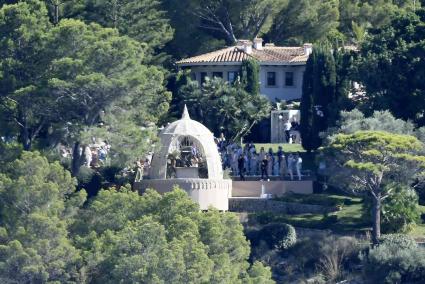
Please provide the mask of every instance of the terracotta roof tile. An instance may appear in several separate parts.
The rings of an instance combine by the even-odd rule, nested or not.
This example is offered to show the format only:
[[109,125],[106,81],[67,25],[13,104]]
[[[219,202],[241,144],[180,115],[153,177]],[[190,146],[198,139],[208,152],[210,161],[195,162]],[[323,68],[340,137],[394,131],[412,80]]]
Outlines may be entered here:
[[307,62],[308,56],[304,51],[304,47],[288,47],[268,46],[264,46],[262,50],[252,49],[252,53],[248,54],[240,47],[236,46],[232,46],[208,53],[203,54],[178,61],[177,64],[182,65],[197,63],[224,63],[241,62],[251,57],[256,59],[262,63],[298,63]]

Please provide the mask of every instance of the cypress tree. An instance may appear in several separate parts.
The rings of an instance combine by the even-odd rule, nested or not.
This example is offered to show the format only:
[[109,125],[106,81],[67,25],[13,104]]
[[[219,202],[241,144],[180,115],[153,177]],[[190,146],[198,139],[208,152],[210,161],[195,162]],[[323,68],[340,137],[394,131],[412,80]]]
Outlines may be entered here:
[[336,85],[336,71],[334,58],[330,50],[324,47],[322,47],[317,50],[318,53],[314,77],[315,86],[314,84],[313,99],[314,103],[313,108],[314,117],[313,115],[313,149],[316,149],[321,146],[321,138],[319,137],[319,133],[325,131],[328,127],[328,121],[330,112],[334,105]]
[[302,140],[302,145],[306,150],[310,151],[313,149],[313,145],[310,144],[312,140],[313,114],[313,70],[316,59],[317,52],[313,50],[313,52],[308,59],[306,64],[306,68],[303,76],[302,95],[300,109],[301,120],[300,121],[300,129]]
[[340,108],[338,106],[338,96],[342,96],[337,91],[337,74],[335,58],[329,48],[319,46],[314,48],[312,53],[307,62],[303,80],[303,92],[301,102],[301,122],[300,127],[303,147],[308,151],[314,150],[321,146],[322,141],[318,133],[324,131],[330,126],[334,124]]
[[257,95],[260,94],[260,89],[259,80],[260,82],[259,73],[260,69],[258,61],[252,58],[245,60],[242,62],[241,71],[241,82],[244,87],[245,91],[253,95]]
[[341,110],[350,110],[354,108],[354,102],[348,98],[349,88],[350,88],[349,81],[350,72],[349,71],[353,63],[353,57],[352,53],[339,49],[335,49],[333,52],[335,62],[336,76],[336,82],[335,91],[333,99],[333,103],[328,107],[328,127],[333,127],[339,119]]

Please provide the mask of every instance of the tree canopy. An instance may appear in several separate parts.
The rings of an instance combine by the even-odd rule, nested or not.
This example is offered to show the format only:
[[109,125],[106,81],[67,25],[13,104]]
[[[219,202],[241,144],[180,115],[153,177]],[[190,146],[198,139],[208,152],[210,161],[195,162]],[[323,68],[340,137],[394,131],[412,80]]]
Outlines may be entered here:
[[408,185],[416,178],[424,178],[425,160],[425,156],[420,155],[424,148],[423,144],[413,136],[390,133],[382,131],[358,131],[352,134],[337,134],[324,149],[329,158],[329,169],[333,174],[331,175],[332,181],[337,184],[342,183],[355,192],[366,192],[372,197],[373,203],[372,213],[373,219],[373,239],[374,243],[378,242],[380,235],[380,222],[381,201],[388,197],[393,187],[384,187],[391,182]]
[[303,77],[302,93],[300,111],[301,118],[300,125],[300,131],[303,138],[302,141],[303,147],[308,150],[314,150],[320,147],[322,141],[319,134],[335,124],[338,118],[340,110],[348,108],[350,104],[343,104],[347,100],[348,92],[348,75],[346,71],[347,67],[347,62],[351,55],[338,50],[331,51],[327,46],[316,46],[306,63],[306,68]]
[[83,260],[78,250],[68,236],[68,227],[73,221],[79,208],[85,200],[85,191],[75,192],[75,180],[71,178],[70,173],[66,171],[57,163],[49,164],[46,158],[42,157],[36,152],[24,152],[19,160],[14,160],[0,175],[0,197],[1,201],[0,214],[1,218],[0,229],[1,233],[0,248],[0,278],[2,282],[39,283],[54,281],[61,282],[84,282],[84,275],[82,275]]
[[200,87],[198,82],[189,80],[186,85],[182,86],[179,91],[179,95],[182,99],[180,104],[187,104],[192,117],[205,125],[213,132],[218,135],[222,132],[233,139],[246,135],[256,123],[268,115],[270,108],[268,100],[262,95],[258,93],[251,94],[246,91],[244,85],[237,82],[234,84],[229,84],[220,78],[207,78],[206,82]]
[[360,81],[364,84],[366,91],[367,109],[389,109],[397,118],[408,119],[413,121],[419,126],[425,125],[425,117],[423,111],[425,108],[425,88],[423,79],[425,70],[424,60],[425,56],[425,46],[423,42],[425,35],[424,27],[425,19],[425,10],[421,9],[410,13],[401,14],[390,22],[380,28],[370,29],[370,35],[363,44],[361,50],[361,56],[359,60],[357,73]]
[[[62,20],[56,25],[51,24],[47,16],[47,10],[41,2],[31,1],[1,7],[0,13],[0,31],[3,35],[0,41],[1,48],[0,71],[0,111],[2,120],[14,130],[24,148],[29,151],[38,138],[47,138],[51,145],[65,141],[72,142],[81,140],[81,132],[93,131],[104,118],[112,135],[117,138],[124,137],[122,133],[135,138],[144,134],[137,128],[157,122],[158,118],[167,111],[170,94],[163,88],[164,72],[156,67],[144,65],[142,62],[147,50],[141,43],[126,36],[121,36],[116,29],[104,28],[97,24],[86,24],[78,20]],[[120,109],[127,109],[125,115]],[[14,133],[10,130],[9,134],[12,138]],[[124,157],[132,156],[134,152]],[[123,116],[127,118],[125,122]]]
[[135,282],[142,283],[199,283],[199,281],[211,283],[272,283],[270,270],[259,263],[249,264],[249,244],[244,235],[242,225],[234,214],[215,211],[201,212],[198,205],[191,200],[184,191],[177,189],[162,196],[152,189],[142,196],[124,187],[119,191],[111,189],[102,191],[83,206],[86,195],[84,191],[75,192],[75,179],[56,162],[50,163],[37,152],[23,152],[20,158],[9,164],[0,175],[0,279],[4,282],[32,283],[36,282],[99,283]]

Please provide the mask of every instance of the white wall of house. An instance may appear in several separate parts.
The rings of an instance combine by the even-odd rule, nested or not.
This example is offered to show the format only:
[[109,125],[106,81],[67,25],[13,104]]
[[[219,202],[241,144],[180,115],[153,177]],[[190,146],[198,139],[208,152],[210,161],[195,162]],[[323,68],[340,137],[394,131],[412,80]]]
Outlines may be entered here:
[[[302,87],[303,73],[306,67],[302,66],[278,66],[262,65],[260,69],[260,92],[268,97],[271,102],[275,102],[276,99],[289,101],[290,100],[301,99],[302,93]],[[267,73],[269,72],[275,72],[275,86],[268,86]],[[293,85],[286,86],[285,77],[287,72],[293,72]]]
[[[300,99],[302,94],[302,85],[303,73],[305,69],[305,65],[292,65],[288,66],[284,65],[260,65],[260,92],[268,97],[271,102],[275,102],[277,99],[286,101],[291,100]],[[201,75],[204,71],[209,78],[213,77],[213,72],[222,72],[224,80],[228,81],[228,72],[239,72],[241,64],[235,65],[225,64],[227,65],[200,65],[190,66],[191,72],[196,80],[201,84]],[[286,72],[293,72],[293,85],[288,87],[285,83],[285,76]],[[267,81],[268,72],[275,72],[275,85],[272,86],[268,85],[268,79]]]

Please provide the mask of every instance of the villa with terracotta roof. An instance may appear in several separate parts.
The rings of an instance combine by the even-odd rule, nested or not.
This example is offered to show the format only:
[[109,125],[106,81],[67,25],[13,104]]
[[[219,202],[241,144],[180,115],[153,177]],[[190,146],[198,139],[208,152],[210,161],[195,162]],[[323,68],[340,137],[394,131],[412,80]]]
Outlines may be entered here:
[[177,64],[181,69],[190,68],[191,72],[192,78],[200,83],[204,81],[206,77],[220,77],[227,81],[232,82],[237,79],[242,62],[249,58],[255,58],[260,63],[260,92],[268,97],[270,101],[281,100],[296,100],[301,98],[303,73],[305,69],[305,65],[308,58],[312,51],[312,44],[305,44],[300,47],[284,47],[267,44],[263,45],[263,39],[257,38],[253,41],[241,40],[234,46],[224,48],[219,50],[178,61]]

